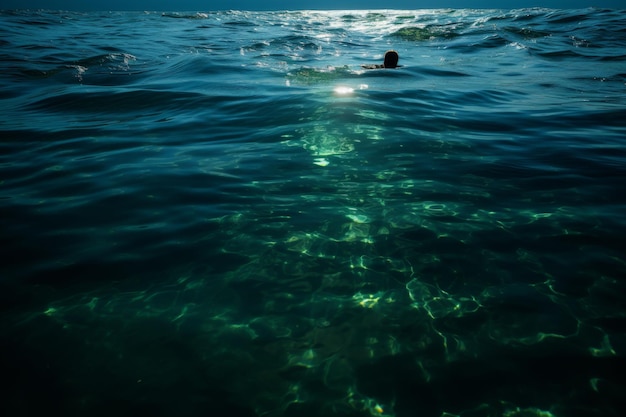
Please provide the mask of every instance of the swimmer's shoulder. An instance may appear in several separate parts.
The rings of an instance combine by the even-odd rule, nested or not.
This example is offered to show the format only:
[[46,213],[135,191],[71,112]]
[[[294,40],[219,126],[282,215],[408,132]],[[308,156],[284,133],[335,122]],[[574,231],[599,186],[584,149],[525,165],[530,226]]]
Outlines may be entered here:
[[403,67],[402,65],[398,65],[394,67],[385,67],[384,65],[378,64],[364,64],[360,66],[365,69],[394,69]]
[[384,65],[376,64],[364,64],[360,66],[365,69],[380,69],[384,68]]

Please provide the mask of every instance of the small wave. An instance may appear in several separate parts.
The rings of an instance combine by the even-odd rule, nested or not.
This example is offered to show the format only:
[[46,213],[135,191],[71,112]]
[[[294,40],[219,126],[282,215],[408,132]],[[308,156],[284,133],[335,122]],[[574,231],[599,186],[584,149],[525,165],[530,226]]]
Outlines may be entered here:
[[231,20],[233,21],[228,21],[223,23],[223,24],[228,26],[245,27],[253,27],[257,26],[256,23],[250,21],[242,20]]
[[121,68],[128,69],[131,62],[136,61],[136,57],[132,54],[119,52],[97,55],[78,60],[71,63],[70,65],[79,65],[85,67],[89,67],[97,65],[106,65],[110,64],[114,65],[117,69]]
[[419,69],[419,73],[430,76],[443,77],[467,77],[471,75],[464,72],[428,67],[424,67]]
[[185,19],[196,20],[200,19],[200,20],[209,18],[210,16],[209,14],[205,13],[199,13],[201,12],[190,14],[182,13],[178,13],[174,12],[176,13],[162,13],[162,17],[166,18],[179,19]]
[[372,12],[371,12],[366,15],[366,19],[369,21],[376,21],[385,20],[387,19],[387,15],[382,13]]
[[546,14],[545,17],[546,21],[550,24],[559,25],[571,23],[579,24],[583,21],[593,17],[587,11],[581,10],[558,10]]
[[434,36],[431,31],[425,28],[415,27],[405,27],[393,33],[392,36],[393,36],[407,40],[416,41],[429,40],[433,38]]
[[[68,93],[45,98],[28,105],[30,109],[59,112],[97,113],[112,114],[133,112],[150,110],[157,111],[181,109],[181,101],[191,108],[195,108],[199,100],[203,101],[203,95],[196,93],[190,93],[143,90],[121,92]],[[210,97],[205,99],[210,101]]]
[[427,27],[405,27],[392,33],[391,36],[403,39],[409,41],[423,41],[439,39],[453,39],[460,36],[458,33],[444,26],[431,26]]
[[[128,75],[136,72],[131,68],[131,64],[136,60],[136,56],[126,53],[116,53],[96,55],[77,60],[65,60],[60,57],[51,56],[46,59],[52,62],[57,62],[56,67],[44,69],[35,67],[31,67],[29,62],[17,62],[18,66],[15,69],[15,75],[22,78],[39,79],[60,76],[67,74],[71,77],[66,80],[71,83],[77,80],[81,83],[85,81],[86,74],[90,74],[89,83],[102,84],[121,83],[119,78],[114,81],[108,79],[121,75]],[[95,69],[102,68],[101,72]]]
[[506,15],[505,19],[510,20],[514,22],[526,22],[535,21],[535,20],[539,21],[543,20],[545,15],[546,11],[541,9],[523,9],[511,11],[511,15]]
[[557,50],[549,51],[540,51],[531,49],[531,52],[533,52],[537,55],[547,59],[556,60],[568,60],[574,58],[580,58],[584,57],[589,58],[590,56],[578,52],[574,50],[566,49]]
[[344,77],[353,75],[355,73],[346,66],[340,67],[329,66],[325,68],[320,68],[302,67],[289,73],[288,76],[292,83],[301,84],[313,84],[324,83]]
[[448,44],[446,48],[450,50],[457,50],[464,53],[480,53],[482,49],[500,48],[512,43],[512,41],[503,37],[497,33],[490,33],[478,39],[477,37],[471,38],[472,42],[462,41]]
[[319,45],[316,38],[310,36],[304,35],[288,35],[277,39],[277,43],[281,45],[296,45],[302,48],[311,49],[318,49]]
[[509,26],[504,28],[505,32],[515,35],[521,38],[526,40],[542,38],[550,36],[551,32],[539,30],[527,27],[519,27]]

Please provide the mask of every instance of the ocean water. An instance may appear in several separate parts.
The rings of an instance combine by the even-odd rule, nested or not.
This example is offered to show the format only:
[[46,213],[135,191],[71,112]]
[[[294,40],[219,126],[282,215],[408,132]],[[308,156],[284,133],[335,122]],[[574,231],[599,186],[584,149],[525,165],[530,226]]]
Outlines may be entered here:
[[[0,243],[0,371],[5,387],[0,396],[0,413],[6,416],[206,416],[329,417],[624,416],[626,367],[626,11],[525,9],[521,10],[463,10],[147,13],[0,12]],[[360,65],[379,63],[390,48],[399,52],[401,68],[366,70]]]

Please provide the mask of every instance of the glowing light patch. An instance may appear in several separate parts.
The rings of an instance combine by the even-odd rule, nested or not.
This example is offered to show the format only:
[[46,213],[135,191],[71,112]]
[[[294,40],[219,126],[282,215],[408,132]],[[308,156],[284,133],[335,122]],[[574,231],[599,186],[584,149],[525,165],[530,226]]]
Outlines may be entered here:
[[352,299],[357,302],[358,305],[364,308],[373,308],[377,305],[381,298],[380,294],[376,294],[377,296],[370,294],[368,295],[360,293],[353,295]]
[[334,90],[335,93],[341,95],[345,95],[352,94],[354,91],[354,89],[350,87],[340,86],[338,88],[337,86]]
[[57,313],[57,309],[53,308],[55,307],[51,307],[44,311],[44,315],[51,316]]
[[363,215],[353,214],[348,214],[347,217],[353,221],[353,222],[361,224],[369,223],[371,221],[370,220],[367,216]]

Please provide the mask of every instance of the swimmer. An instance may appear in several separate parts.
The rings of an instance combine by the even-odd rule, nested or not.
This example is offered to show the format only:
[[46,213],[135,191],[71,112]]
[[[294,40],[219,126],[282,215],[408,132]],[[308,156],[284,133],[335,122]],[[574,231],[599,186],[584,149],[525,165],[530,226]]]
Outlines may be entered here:
[[399,56],[398,53],[394,50],[390,50],[385,53],[383,65],[377,64],[370,64],[362,65],[363,68],[368,69],[393,68],[397,68],[401,66],[398,65]]

